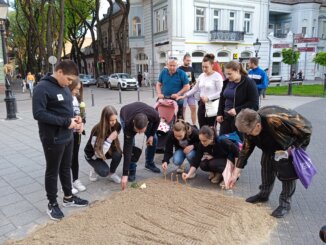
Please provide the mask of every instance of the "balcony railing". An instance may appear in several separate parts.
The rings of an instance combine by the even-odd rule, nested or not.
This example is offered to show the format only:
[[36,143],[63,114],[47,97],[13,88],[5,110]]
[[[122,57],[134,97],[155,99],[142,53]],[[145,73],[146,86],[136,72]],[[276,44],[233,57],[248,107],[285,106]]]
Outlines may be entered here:
[[279,38],[286,38],[287,37],[287,33],[274,33],[274,37]]
[[210,40],[213,41],[217,40],[222,41],[243,41],[244,39],[244,32],[238,31],[217,30],[216,30],[212,30],[214,31],[210,31],[211,36]]

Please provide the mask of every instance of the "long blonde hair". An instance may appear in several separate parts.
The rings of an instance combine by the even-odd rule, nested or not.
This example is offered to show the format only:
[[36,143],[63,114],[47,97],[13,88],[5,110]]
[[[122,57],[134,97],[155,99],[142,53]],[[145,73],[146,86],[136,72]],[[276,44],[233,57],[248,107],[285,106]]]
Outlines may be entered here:
[[231,61],[229,62],[225,65],[225,69],[230,69],[234,71],[238,71],[242,76],[247,76],[248,74],[246,70],[245,70],[240,62],[236,61]]

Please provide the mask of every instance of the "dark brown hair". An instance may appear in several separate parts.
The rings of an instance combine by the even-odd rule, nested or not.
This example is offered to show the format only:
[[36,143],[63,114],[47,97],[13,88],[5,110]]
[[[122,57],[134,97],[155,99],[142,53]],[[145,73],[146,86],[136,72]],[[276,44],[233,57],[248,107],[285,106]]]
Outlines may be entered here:
[[259,63],[258,58],[254,57],[251,57],[249,60],[249,62],[253,63],[255,66],[258,66],[258,61]]
[[70,90],[71,91],[78,86],[79,83],[81,85],[79,91],[79,93],[77,97],[79,103],[83,101],[83,85],[80,80],[78,76],[73,82],[72,80],[72,83],[68,86]]
[[55,72],[61,69],[64,75],[73,75],[78,76],[78,74],[79,74],[77,65],[71,60],[63,60],[59,62],[58,62],[54,70]]
[[[94,147],[94,149],[98,156],[100,156],[104,161],[106,158],[104,154],[103,156],[103,145],[105,140],[109,137],[112,132],[116,131],[119,133],[121,129],[121,125],[117,120],[116,124],[112,127],[111,127],[109,122],[112,115],[118,115],[116,109],[112,106],[105,106],[102,111],[100,122],[97,123],[93,128],[91,132],[92,135],[96,135],[96,141]],[[109,152],[110,155],[112,155],[112,151],[113,145],[119,152],[123,152],[121,150],[120,143],[118,137],[112,142]]]
[[199,132],[199,136],[201,134],[206,136],[207,138],[211,139],[215,142],[216,133],[214,129],[206,125],[204,126],[202,126]]
[[239,71],[239,72],[242,76],[246,76],[248,75],[247,71],[243,68],[242,64],[237,61],[232,61],[228,62],[225,66],[225,69],[230,69],[234,71]]
[[207,62],[207,61],[211,63],[212,65],[214,62],[215,57],[214,54],[209,53],[211,54],[206,54],[204,57],[202,62]]

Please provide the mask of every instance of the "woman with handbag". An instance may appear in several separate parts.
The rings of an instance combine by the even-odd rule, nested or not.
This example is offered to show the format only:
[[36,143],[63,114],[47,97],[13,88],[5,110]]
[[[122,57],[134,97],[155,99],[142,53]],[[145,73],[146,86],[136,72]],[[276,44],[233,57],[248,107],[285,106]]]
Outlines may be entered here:
[[[116,109],[112,106],[106,106],[102,110],[100,122],[96,124],[93,128],[91,132],[90,137],[84,149],[86,161],[94,168],[90,172],[89,177],[90,181],[97,181],[99,174],[101,177],[105,177],[109,176],[109,179],[116,183],[121,183],[121,179],[115,172],[117,168],[120,163],[122,156],[122,151],[120,147],[120,143],[118,137],[121,130],[121,126],[117,119],[117,113]],[[106,162],[107,159],[112,159],[110,166],[110,168]]]
[[[184,160],[187,159],[190,164],[192,163],[196,155],[196,150],[198,146],[199,142],[198,133],[198,129],[197,129],[184,121],[180,119],[173,125],[173,130],[169,132],[168,138],[167,142],[162,163],[162,167],[163,171],[167,170],[170,158],[173,156],[173,161],[174,165],[178,166],[177,173],[183,173],[185,168]],[[173,148],[176,149],[173,154]],[[193,174],[192,178],[196,177]]]
[[220,140],[216,141],[216,135],[214,131],[211,127],[207,126],[203,126],[199,132],[199,138],[200,142],[196,156],[194,160],[191,164],[190,170],[187,174],[185,173],[181,176],[184,180],[188,179],[195,174],[197,168],[200,167],[204,171],[210,172],[208,178],[212,183],[217,184],[221,182],[223,178],[222,174],[226,166],[228,159],[233,163],[237,161],[239,154],[239,148],[230,140],[224,138]]
[[218,106],[218,101],[222,88],[223,83],[223,79],[221,75],[213,70],[214,61],[215,57],[213,54],[206,54],[203,59],[202,64],[203,73],[198,77],[197,82],[193,88],[182,96],[178,97],[181,99],[186,98],[193,95],[197,92],[201,93],[200,94],[200,98],[199,105],[197,113],[199,125],[201,127],[205,125],[214,126],[215,120],[217,114]]
[[235,61],[231,61],[225,65],[225,73],[227,79],[223,82],[223,86],[219,102],[218,111],[216,119],[217,122],[220,123],[220,135],[230,133],[238,130],[235,126],[235,117],[242,109],[249,108],[254,110],[258,110],[259,100],[258,93],[255,82],[249,78],[247,73],[239,62]]

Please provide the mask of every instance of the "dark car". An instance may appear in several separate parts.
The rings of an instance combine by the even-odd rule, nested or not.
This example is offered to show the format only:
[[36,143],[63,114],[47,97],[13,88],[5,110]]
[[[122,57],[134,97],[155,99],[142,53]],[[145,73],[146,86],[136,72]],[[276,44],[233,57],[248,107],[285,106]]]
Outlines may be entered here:
[[102,75],[97,78],[97,84],[96,82],[97,87],[99,87],[108,88],[109,76],[107,75]]

